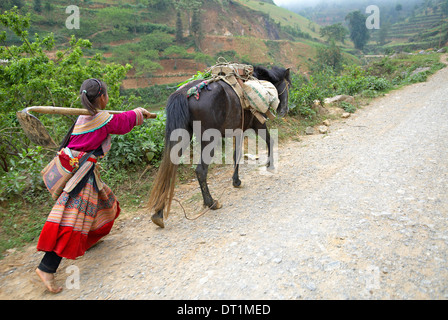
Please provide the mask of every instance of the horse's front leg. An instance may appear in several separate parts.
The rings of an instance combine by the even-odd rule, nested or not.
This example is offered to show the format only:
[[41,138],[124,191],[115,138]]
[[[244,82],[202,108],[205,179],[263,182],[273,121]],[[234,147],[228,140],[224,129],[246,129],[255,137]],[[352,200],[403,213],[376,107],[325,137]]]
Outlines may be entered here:
[[260,123],[256,128],[258,136],[260,137],[266,142],[267,146],[268,156],[268,160],[266,164],[267,169],[271,171],[275,171],[274,158],[273,150],[274,148],[274,142],[276,142],[272,139],[268,129],[267,128],[266,124],[261,125],[263,124]]
[[234,151],[233,155],[234,167],[234,173],[232,177],[234,187],[237,188],[241,187],[241,181],[239,178],[239,165],[241,160],[242,154],[242,145],[241,138],[239,137],[235,137],[234,140]]
[[269,131],[266,128],[266,135],[262,134],[262,136],[261,136],[265,141],[267,145],[268,151],[268,161],[266,165],[267,169],[271,171],[274,171],[275,169],[274,161],[273,146],[274,141],[271,138]]

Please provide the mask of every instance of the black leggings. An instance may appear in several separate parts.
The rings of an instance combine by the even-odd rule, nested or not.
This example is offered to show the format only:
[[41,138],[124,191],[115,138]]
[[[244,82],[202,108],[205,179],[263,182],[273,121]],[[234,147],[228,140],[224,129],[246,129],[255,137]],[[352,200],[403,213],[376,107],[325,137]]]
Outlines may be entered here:
[[40,265],[37,267],[42,271],[48,273],[56,273],[62,259],[63,258],[59,256],[54,252],[46,252],[44,256],[41,261]]

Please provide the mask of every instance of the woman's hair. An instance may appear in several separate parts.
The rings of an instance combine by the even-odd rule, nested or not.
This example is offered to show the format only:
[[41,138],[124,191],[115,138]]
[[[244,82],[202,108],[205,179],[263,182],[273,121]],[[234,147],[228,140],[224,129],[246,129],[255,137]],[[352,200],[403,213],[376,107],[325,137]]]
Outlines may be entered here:
[[85,80],[81,86],[80,92],[81,98],[81,104],[94,116],[98,111],[98,98],[103,95],[107,93],[107,89],[105,83],[97,79],[89,79]]

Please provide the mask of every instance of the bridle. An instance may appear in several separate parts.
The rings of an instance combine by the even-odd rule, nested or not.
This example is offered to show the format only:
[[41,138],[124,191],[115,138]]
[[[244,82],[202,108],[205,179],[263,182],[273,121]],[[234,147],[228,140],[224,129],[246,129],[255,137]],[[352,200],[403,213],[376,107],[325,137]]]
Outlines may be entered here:
[[285,84],[285,86],[283,90],[278,96],[280,99],[280,96],[284,94],[286,92],[287,94],[286,103],[288,103],[289,97],[289,90],[290,84],[285,78],[283,81]]
[[289,86],[290,86],[289,82],[285,79],[283,81],[285,84],[285,86],[283,90],[279,95],[279,96],[283,95],[286,91],[289,92]]

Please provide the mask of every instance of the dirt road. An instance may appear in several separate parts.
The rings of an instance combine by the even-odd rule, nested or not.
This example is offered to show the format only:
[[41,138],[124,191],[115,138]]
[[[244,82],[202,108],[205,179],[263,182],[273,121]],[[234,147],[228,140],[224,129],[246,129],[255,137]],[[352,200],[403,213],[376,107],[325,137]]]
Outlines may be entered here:
[[[64,260],[56,279],[65,289],[57,296],[45,292],[35,276],[34,271],[43,254],[35,252],[34,245],[25,250],[11,255],[0,262],[0,299],[327,299],[448,299],[448,68],[444,68],[425,83],[415,84],[377,99],[348,119],[333,123],[328,134],[303,137],[300,142],[290,142],[280,147],[278,172],[270,175],[256,166],[246,165],[241,172],[243,189],[231,188],[231,168],[216,171],[210,178],[210,189],[217,198],[222,194],[223,209],[209,212],[194,222],[186,219],[176,202],[165,229],[156,228],[143,210],[119,219],[112,233],[83,257],[74,261]],[[197,182],[178,187],[177,195],[191,215],[199,210],[201,199]]]

